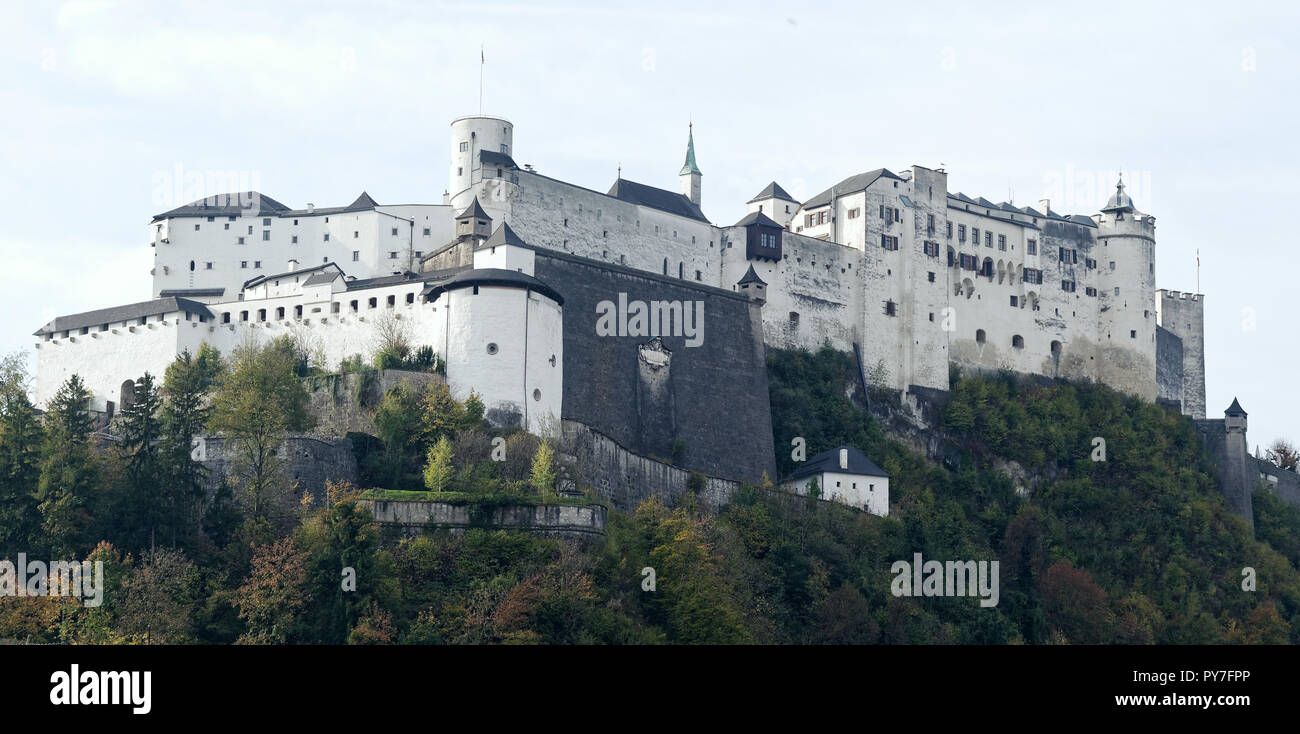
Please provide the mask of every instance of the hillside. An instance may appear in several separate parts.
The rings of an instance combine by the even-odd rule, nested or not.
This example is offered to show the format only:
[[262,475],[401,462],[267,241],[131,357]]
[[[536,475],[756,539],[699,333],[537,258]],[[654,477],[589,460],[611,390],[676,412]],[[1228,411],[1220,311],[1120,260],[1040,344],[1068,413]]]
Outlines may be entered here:
[[[945,461],[928,461],[851,399],[858,383],[852,356],[825,351],[770,353],[768,369],[778,467],[789,472],[791,438],[804,437],[811,453],[842,444],[856,445],[891,474],[891,514],[883,518],[765,488],[747,487],[717,516],[702,512],[689,496],[674,509],[649,501],[630,513],[610,511],[607,537],[594,547],[476,527],[457,537],[440,533],[404,540],[376,528],[353,487],[335,487],[325,506],[284,517],[268,513],[278,482],[272,471],[255,474],[257,492],[237,486],[198,513],[184,495],[170,499],[186,511],[160,517],[154,501],[187,466],[184,450],[155,457],[120,447],[100,457],[87,451],[68,410],[55,406],[42,430],[16,392],[0,405],[0,487],[11,500],[0,518],[0,548],[105,560],[107,587],[102,608],[83,608],[70,599],[0,599],[0,639],[77,642],[286,643],[1084,643],[1283,643],[1300,641],[1300,511],[1257,495],[1257,541],[1217,496],[1191,422],[1100,386],[978,378],[959,379],[941,419]],[[523,433],[510,438],[510,462],[492,462],[480,404],[459,404],[435,385],[420,393],[392,390],[374,410],[379,436],[366,445],[365,477],[406,493],[427,485],[489,503],[535,497],[554,481],[548,453]],[[215,393],[216,422],[226,405],[305,404],[290,344],[278,343],[229,365],[178,360],[154,403],[165,420],[150,429],[145,410],[134,410],[131,437],[157,430],[175,446],[186,446],[182,396]],[[928,560],[999,560],[1001,597],[996,607],[981,607],[975,598],[898,598],[891,593],[891,564],[919,552]],[[1242,591],[1243,567],[1256,569],[1256,590]],[[340,590],[340,568],[354,572],[355,590]],[[1106,461],[1093,461],[1094,437],[1106,441]],[[76,480],[62,493],[54,491],[53,478]]]

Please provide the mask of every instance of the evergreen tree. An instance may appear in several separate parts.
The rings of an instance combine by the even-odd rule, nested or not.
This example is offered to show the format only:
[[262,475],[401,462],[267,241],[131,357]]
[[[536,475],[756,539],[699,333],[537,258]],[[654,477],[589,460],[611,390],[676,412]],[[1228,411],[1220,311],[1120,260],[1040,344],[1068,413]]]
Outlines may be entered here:
[[161,397],[152,375],[147,372],[134,382],[133,400],[122,407],[121,415],[122,437],[120,447],[125,467],[125,484],[122,488],[117,512],[113,513],[113,520],[116,526],[115,538],[129,551],[153,547],[156,543],[159,525],[171,508],[165,507],[162,495],[162,460],[158,444],[161,434],[159,415]]
[[99,463],[90,450],[89,439],[93,425],[88,409],[91,394],[80,377],[74,374],[58,390],[49,405],[37,495],[45,544],[52,555],[73,558],[89,549],[90,533],[99,474]]
[[15,354],[0,360],[0,557],[15,557],[16,553],[27,550],[40,527],[40,514],[35,496],[40,473],[40,453],[44,433],[35,409],[27,396],[28,377],[23,355]]
[[165,479],[162,503],[166,513],[162,523],[170,545],[191,543],[198,530],[198,522],[203,510],[204,491],[209,471],[193,456],[194,440],[204,429],[211,410],[204,404],[207,392],[215,382],[216,376],[213,371],[221,368],[220,359],[213,349],[204,344],[200,348],[198,358],[193,357],[187,349],[169,366],[165,374],[163,391],[166,401],[162,411],[162,437],[160,445],[160,458]]

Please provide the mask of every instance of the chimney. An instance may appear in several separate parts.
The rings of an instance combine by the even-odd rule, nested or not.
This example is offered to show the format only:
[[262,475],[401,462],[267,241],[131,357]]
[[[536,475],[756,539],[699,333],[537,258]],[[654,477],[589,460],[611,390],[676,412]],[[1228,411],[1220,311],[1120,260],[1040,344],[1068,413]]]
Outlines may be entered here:
[[1042,199],[1038,201],[1039,206],[1038,209],[1042,214],[1046,215],[1050,209],[1050,199]]
[[314,212],[314,203],[309,202],[306,206],[306,210],[309,214]]
[[299,261],[292,258],[288,260],[287,266],[287,270],[290,272],[296,271]]
[[846,470],[848,469],[848,448],[841,448],[839,451],[839,464],[841,469]]

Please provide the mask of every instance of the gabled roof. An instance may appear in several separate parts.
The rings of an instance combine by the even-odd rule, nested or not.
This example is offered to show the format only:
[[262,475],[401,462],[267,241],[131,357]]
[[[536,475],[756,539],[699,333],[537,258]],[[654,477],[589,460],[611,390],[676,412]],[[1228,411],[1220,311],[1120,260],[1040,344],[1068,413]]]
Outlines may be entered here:
[[197,314],[210,319],[213,315],[206,305],[189,299],[174,297],[167,297],[152,300],[58,317],[51,321],[33,334],[38,335],[74,330],[111,323],[135,320],[139,318],[173,312],[181,312]]
[[684,195],[624,179],[618,178],[606,194],[631,204],[645,206],[699,221],[708,223],[707,219],[697,205]]
[[463,270],[447,279],[428,285],[423,289],[422,294],[435,301],[443,292],[476,286],[491,286],[523,289],[543,294],[562,306],[564,298],[553,288],[534,277],[518,271],[493,268]]
[[332,268],[340,274],[342,274],[342,270],[337,263],[331,262],[307,268],[268,275],[254,277],[244,282],[241,290],[245,290],[262,284],[267,281],[292,276],[299,276],[320,271],[324,271]]
[[508,223],[503,222],[492,234],[492,235],[475,249],[478,250],[487,249],[499,246],[515,246],[530,249],[535,249],[519,236],[509,227]]
[[470,205],[453,219],[458,220],[480,218],[489,220],[492,218],[483,210],[476,196]]
[[219,194],[201,199],[154,216],[152,221],[183,217],[229,216],[276,214],[289,210],[287,206],[256,191]]
[[[825,472],[843,473],[870,476],[888,477],[890,475],[852,446],[844,446],[823,452],[811,458],[792,474],[791,478],[797,479]],[[840,450],[847,450],[848,454],[847,468],[840,468]]]
[[752,283],[763,285],[767,284],[759,277],[751,263],[747,271],[737,283],[737,285],[744,285]]
[[380,205],[364,191],[350,204],[342,207],[314,208],[310,211],[304,209],[281,212],[281,216],[308,216],[338,214],[372,210]]
[[884,168],[880,168],[846,178],[833,187],[822,192],[802,204],[803,208],[814,208],[830,204],[832,191],[838,196],[850,194],[865,190],[880,178],[888,178],[903,181],[900,177]]
[[774,220],[760,212],[753,212],[740,219],[734,226],[746,226],[755,225],[773,227],[780,229],[782,226]]
[[773,181],[747,203],[752,203],[771,198],[798,203],[795,199],[774,181]]
[[489,166],[498,166],[512,168],[518,168],[518,166],[514,161],[510,155],[503,153],[487,150],[479,150],[479,157],[482,164]]
[[331,283],[344,275],[340,270],[331,271],[329,270],[321,270],[309,276],[306,280],[301,282],[304,287],[321,285]]

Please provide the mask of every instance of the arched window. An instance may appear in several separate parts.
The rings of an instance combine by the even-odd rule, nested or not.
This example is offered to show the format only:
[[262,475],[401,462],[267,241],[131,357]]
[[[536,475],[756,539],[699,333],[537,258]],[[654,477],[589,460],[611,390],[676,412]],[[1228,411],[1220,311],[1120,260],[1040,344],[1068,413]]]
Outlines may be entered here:
[[664,257],[663,266],[663,275],[668,275],[668,259]]
[[1013,348],[1022,349],[1024,348],[1024,341],[1022,336],[1018,335],[1013,335],[1012,340],[1012,344]]
[[1059,358],[1062,350],[1062,345],[1060,341],[1053,340],[1050,345],[1051,352],[1053,356]]
[[120,387],[119,403],[123,409],[135,403],[134,387],[135,387],[133,380],[128,379],[123,382]]
[[982,344],[986,343],[986,332],[982,329],[978,329],[976,332],[976,339],[977,343]]
[[681,262],[679,262],[679,276],[678,274],[679,279],[685,278],[684,277],[684,264]]

